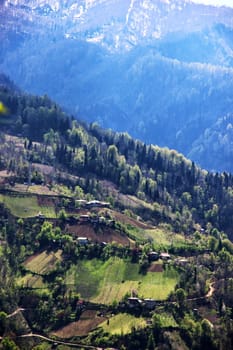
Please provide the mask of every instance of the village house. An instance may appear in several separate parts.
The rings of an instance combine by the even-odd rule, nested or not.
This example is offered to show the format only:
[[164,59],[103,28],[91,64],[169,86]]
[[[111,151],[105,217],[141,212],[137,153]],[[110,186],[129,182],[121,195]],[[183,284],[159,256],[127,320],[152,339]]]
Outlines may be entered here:
[[160,258],[163,260],[167,260],[171,259],[171,257],[169,253],[164,252],[160,254]]
[[137,297],[129,297],[128,299],[128,303],[129,307],[138,307],[142,305],[142,300]]
[[149,261],[155,261],[159,259],[159,253],[154,251],[148,253],[148,257]]
[[144,304],[144,305],[146,308],[151,310],[154,309],[155,305],[156,307],[156,300],[148,298],[147,298],[143,300]]
[[93,200],[86,203],[86,205],[87,208],[101,207],[101,208],[105,207],[109,207],[110,205],[110,203],[100,201],[96,200]]
[[87,245],[89,242],[88,238],[86,237],[78,237],[77,242],[79,243],[77,244],[83,245]]

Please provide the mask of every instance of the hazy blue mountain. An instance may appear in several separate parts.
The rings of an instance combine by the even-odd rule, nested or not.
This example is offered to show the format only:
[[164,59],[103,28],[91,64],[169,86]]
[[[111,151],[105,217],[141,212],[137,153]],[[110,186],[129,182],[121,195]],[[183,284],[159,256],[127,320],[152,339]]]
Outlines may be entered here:
[[[215,152],[210,151],[210,139],[199,147],[200,140],[205,139],[206,130],[212,128],[218,120],[232,113],[233,97],[233,10],[225,7],[219,8],[194,4],[190,1],[179,0],[173,1],[131,0],[55,1],[29,0],[27,1],[6,1],[0,7],[1,15],[2,38],[7,38],[0,50],[1,68],[19,85],[30,92],[49,95],[79,117],[89,121],[97,121],[105,127],[128,132],[134,136],[147,142],[178,149],[204,167],[212,169],[233,171],[233,167],[227,159],[222,157],[221,148],[215,145]],[[220,126],[215,131],[220,136],[222,131]],[[232,141],[229,134],[229,148]]]

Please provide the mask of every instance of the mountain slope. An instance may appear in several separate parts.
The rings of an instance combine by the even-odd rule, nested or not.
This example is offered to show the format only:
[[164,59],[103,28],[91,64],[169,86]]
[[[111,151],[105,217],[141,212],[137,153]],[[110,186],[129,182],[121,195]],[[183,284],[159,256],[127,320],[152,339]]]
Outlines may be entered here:
[[[13,147],[3,142],[1,149],[2,158],[1,160],[2,168],[12,172],[18,181],[23,183],[29,181],[28,177],[33,174],[33,181],[40,183],[48,176],[50,183],[55,175],[73,189],[77,184],[86,192],[90,192],[100,200],[104,200],[104,196],[109,196],[121,206],[120,193],[135,197],[135,210],[146,219],[150,218],[154,222],[168,221],[177,230],[181,230],[192,233],[197,225],[203,225],[207,227],[208,223],[214,224],[217,229],[225,230],[231,235],[231,228],[232,222],[228,214],[232,209],[231,198],[232,176],[226,173],[220,174],[207,173],[203,171],[175,151],[160,148],[156,146],[147,146],[141,142],[133,139],[127,133],[114,133],[109,130],[101,129],[96,123],[86,126],[74,121],[46,96],[36,97],[17,93],[2,86],[0,97],[10,114],[0,119],[3,130],[25,137],[30,141],[23,141],[25,150],[19,147],[13,152]],[[54,171],[49,174],[43,172],[43,167],[38,167],[37,163],[53,166]],[[73,174],[74,178],[60,174],[56,175],[56,169]],[[129,203],[134,209],[134,200],[123,196],[123,203]],[[186,213],[184,217],[176,214],[178,212]],[[187,215],[188,220],[184,219]]]
[[[116,133],[101,128],[95,123],[88,125],[76,121],[46,96],[27,95],[15,88],[7,78],[0,75],[0,95],[1,107],[0,122],[0,278],[1,283],[0,296],[0,334],[2,347],[15,348],[14,342],[22,349],[54,348],[54,343],[71,347],[123,347],[128,350],[149,348],[149,339],[161,350],[169,340],[174,346],[182,344],[182,348],[209,349],[225,348],[231,340],[230,316],[224,310],[232,308],[232,262],[233,244],[226,236],[232,237],[233,177],[227,174],[209,173],[200,169],[175,151],[146,145],[124,133]],[[230,119],[219,121],[223,126],[230,123]],[[129,319],[134,326],[138,324],[139,329],[129,327]],[[200,336],[196,337],[195,328]]]
[[[34,93],[48,94],[79,118],[89,121],[98,121],[100,125],[120,131],[125,131],[147,143],[154,143],[176,149],[208,169],[233,171],[231,164],[223,158],[220,163],[205,149],[199,154],[196,144],[208,128],[215,124],[217,120],[232,112],[232,62],[233,54],[232,31],[232,10],[224,7],[220,8],[198,5],[188,1],[165,2],[161,0],[155,4],[151,1],[125,1],[119,0],[71,2],[50,2],[46,4],[42,1],[16,2],[12,5],[9,0],[1,9],[4,14],[2,35],[8,38],[1,50],[2,68],[23,88]],[[28,27],[32,20],[33,25],[29,32]],[[21,15],[25,21],[18,21]],[[215,151],[221,155],[221,149]]]

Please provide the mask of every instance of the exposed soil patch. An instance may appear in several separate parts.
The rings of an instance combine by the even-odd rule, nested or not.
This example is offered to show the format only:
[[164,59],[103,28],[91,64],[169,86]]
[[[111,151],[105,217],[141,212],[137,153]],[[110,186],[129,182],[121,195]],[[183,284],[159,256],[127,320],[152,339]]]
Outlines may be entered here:
[[130,241],[128,237],[117,232],[113,229],[108,227],[99,227],[96,229],[90,224],[83,224],[79,225],[69,225],[67,226],[67,230],[68,232],[73,234],[76,236],[86,237],[92,241],[93,242],[101,243],[102,242],[110,243],[114,241],[115,242],[119,244],[125,245],[129,245]]
[[155,264],[151,264],[151,265],[148,269],[147,271],[150,272],[163,272],[163,265],[161,264],[153,263]]
[[64,327],[53,333],[53,335],[57,336],[64,339],[69,338],[76,336],[82,336],[87,335],[90,331],[94,330],[97,326],[106,320],[106,318],[104,317],[98,317],[96,311],[94,310],[87,310],[82,314],[79,321],[70,323],[70,324]]
[[112,211],[111,212],[112,216],[116,219],[115,220],[122,222],[122,223],[131,225],[135,227],[137,227],[143,229],[150,229],[151,227],[151,226],[145,223],[140,221],[133,218],[131,218],[124,214],[118,212]]
[[37,201],[39,206],[46,206],[50,207],[49,206],[53,207],[56,201],[56,199],[52,197],[48,196],[37,196]]

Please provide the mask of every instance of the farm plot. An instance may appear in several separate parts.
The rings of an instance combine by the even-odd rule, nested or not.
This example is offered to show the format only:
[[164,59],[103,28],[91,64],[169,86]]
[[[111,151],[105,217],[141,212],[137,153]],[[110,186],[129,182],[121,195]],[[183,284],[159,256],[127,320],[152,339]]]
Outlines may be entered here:
[[114,316],[112,317],[100,325],[104,330],[105,331],[113,335],[123,335],[128,334],[132,332],[132,328],[136,329],[141,329],[146,327],[146,321],[144,318],[140,317],[135,317],[131,315],[125,313],[121,313]]
[[57,252],[51,252],[49,253],[45,251],[41,253],[28,258],[24,264],[25,268],[31,272],[36,274],[45,275],[51,271],[56,268],[56,264],[60,261],[62,260],[62,250],[58,250]]
[[125,235],[121,235],[120,233],[113,229],[108,227],[104,227],[97,231],[96,230],[91,224],[85,224],[87,225],[82,224],[84,225],[67,225],[67,231],[77,236],[84,236],[94,242],[100,242],[98,243],[104,242],[108,243],[115,242],[119,244],[125,245],[129,245],[131,243],[130,242],[129,238]]
[[156,316],[160,323],[162,329],[163,328],[171,327],[175,328],[179,326],[178,325],[173,316],[174,315],[172,315],[168,313],[163,313],[159,314],[156,314]]
[[75,336],[84,336],[86,335],[93,330],[106,319],[105,317],[101,317],[97,316],[97,312],[94,310],[87,310],[82,313],[82,314],[80,318],[77,322],[73,322],[62,328],[51,334],[60,338],[67,339],[67,338],[71,338]]
[[186,245],[190,242],[186,242],[184,236],[180,234],[177,234],[173,232],[166,230],[163,228],[157,228],[153,229],[145,230],[145,236],[153,240],[155,248],[157,249],[161,249],[159,248],[165,249],[169,248],[173,245],[174,246]]
[[82,298],[94,302],[108,305],[114,301],[120,301],[127,293],[131,294],[132,292],[136,293],[139,297],[152,298],[159,300],[163,300],[167,298],[169,294],[173,290],[179,279],[178,272],[173,268],[168,268],[162,272],[148,272],[145,276],[139,273],[139,264],[134,264],[116,257],[104,262],[100,260],[95,259],[87,261],[81,261],[76,265],[71,267],[66,276],[66,284],[77,292],[81,294]]
[[25,261],[24,266],[28,272],[24,276],[17,278],[17,284],[21,286],[21,287],[39,289],[44,290],[48,288],[48,284],[43,281],[43,275],[45,275],[51,271],[56,268],[56,263],[62,260],[61,254],[62,256],[62,250],[58,250],[57,252],[53,252],[47,253],[46,251],[39,254],[34,255],[30,257]]
[[43,282],[43,280],[42,276],[36,275],[31,274],[33,273],[27,273],[26,275],[17,279],[16,282],[20,287],[27,288],[39,289],[44,290],[48,288],[47,284]]
[[40,213],[47,217],[55,217],[55,212],[54,207],[50,206],[40,206],[37,199],[37,196],[33,195],[17,196],[18,195],[13,196],[9,195],[1,195],[0,197],[0,201],[10,210],[12,214],[18,217],[26,218],[29,217],[33,217],[39,214]]

